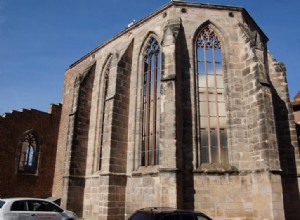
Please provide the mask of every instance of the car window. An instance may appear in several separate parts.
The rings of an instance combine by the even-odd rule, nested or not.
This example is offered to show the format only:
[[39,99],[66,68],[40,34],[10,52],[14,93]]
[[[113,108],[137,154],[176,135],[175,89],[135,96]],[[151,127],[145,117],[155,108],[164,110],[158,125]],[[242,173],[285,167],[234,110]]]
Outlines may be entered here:
[[13,211],[26,211],[28,210],[27,207],[26,201],[17,201],[13,202],[13,203],[10,210]]
[[153,215],[146,213],[138,212],[136,213],[132,216],[131,216],[130,220],[153,220]]
[[181,214],[180,215],[182,220],[195,220],[193,213],[183,213]]
[[180,215],[178,214],[168,214],[170,215],[161,216],[163,217],[159,219],[161,220],[181,220]]
[[0,200],[0,208],[2,208],[2,207],[5,203],[5,202]]
[[196,215],[197,220],[210,220],[210,219],[204,216],[200,215]]
[[205,217],[201,216],[197,216],[197,220],[209,220]]
[[62,212],[63,210],[59,207],[49,202],[45,201],[31,200],[32,201],[28,201],[28,207],[30,211],[34,211],[47,212]]

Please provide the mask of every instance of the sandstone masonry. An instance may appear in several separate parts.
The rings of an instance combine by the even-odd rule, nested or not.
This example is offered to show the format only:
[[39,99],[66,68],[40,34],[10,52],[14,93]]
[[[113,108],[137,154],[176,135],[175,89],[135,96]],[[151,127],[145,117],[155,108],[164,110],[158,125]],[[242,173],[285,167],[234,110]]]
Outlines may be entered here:
[[[268,39],[244,8],[172,1],[93,50],[71,65],[65,73],[63,96],[63,105],[59,131],[53,192],[54,196],[62,197],[62,205],[86,219],[125,219],[138,208],[153,206],[168,206],[202,211],[215,219],[297,219],[299,215],[299,187],[300,161],[296,138],[296,134],[286,81],[286,70],[284,65],[273,58],[267,47]],[[229,161],[225,163],[203,162],[204,147],[201,141],[199,122],[202,116],[199,111],[204,103],[198,102],[199,96],[198,71],[199,61],[196,56],[197,38],[205,30],[210,30],[219,39],[221,46],[226,126],[226,143],[227,147],[224,151]],[[160,74],[158,100],[153,118],[149,117],[150,124],[156,117],[157,161],[151,165],[147,164],[143,146],[146,146],[144,139],[145,110],[146,97],[145,70],[157,67]],[[145,63],[145,54],[153,39],[158,43],[160,62],[148,67]],[[214,92],[217,98],[223,92]]]

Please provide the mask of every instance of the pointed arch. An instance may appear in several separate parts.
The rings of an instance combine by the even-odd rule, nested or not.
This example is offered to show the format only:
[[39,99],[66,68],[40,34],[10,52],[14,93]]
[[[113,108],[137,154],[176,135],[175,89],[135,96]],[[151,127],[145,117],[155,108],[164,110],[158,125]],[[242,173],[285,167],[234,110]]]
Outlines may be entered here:
[[204,163],[228,164],[227,123],[227,114],[225,104],[224,69],[224,60],[222,55],[223,45],[225,41],[223,36],[216,26],[209,21],[205,21],[198,29],[194,38],[195,51],[196,89],[196,115],[197,143],[197,167]]
[[38,169],[38,164],[39,158],[40,148],[42,144],[42,140],[35,130],[31,129],[23,133],[20,138],[19,156],[18,165],[18,172],[21,173],[25,173],[36,174]]
[[107,117],[106,117],[108,113],[107,110],[107,105],[106,103],[109,97],[109,89],[110,71],[112,63],[112,59],[113,55],[111,54],[109,54],[103,66],[102,73],[102,85],[101,87],[102,93],[100,108],[102,109],[101,113],[100,122],[101,126],[100,127],[100,138],[99,157],[98,170],[101,170],[102,165],[103,147],[104,140],[105,136],[105,128],[107,124]]
[[[209,28],[217,37],[220,42],[221,42],[222,48],[220,48],[222,58],[223,68],[224,74],[226,74],[227,66],[227,62],[226,58],[228,57],[228,47],[227,49],[228,42],[230,38],[229,34],[221,27],[209,20],[207,20],[201,24],[197,29],[194,35],[193,40],[194,52],[196,49],[197,39],[199,35],[200,32],[206,28]],[[196,61],[196,56],[195,59]]]
[[[213,22],[209,20],[206,20],[206,21],[201,24],[200,24],[195,33],[193,39],[194,39],[193,42],[195,43],[199,34],[203,29],[207,28],[211,29],[222,43],[222,45],[227,44],[227,39],[229,39],[229,37],[227,33],[223,29],[223,28],[217,25]],[[221,49],[224,50],[224,48]],[[223,50],[222,52],[224,52]]]
[[144,38],[142,45],[140,49],[139,55],[140,57],[143,56],[151,38],[155,39],[159,45],[160,48],[161,46],[161,44],[159,38],[155,32],[151,31],[150,30]]
[[160,121],[159,117],[160,95],[161,67],[161,46],[156,35],[152,32],[149,32],[141,48],[140,54],[142,66],[141,70],[142,72],[142,93],[141,120],[141,148],[140,152],[141,158],[141,166],[151,166],[158,165],[159,161],[159,137]]

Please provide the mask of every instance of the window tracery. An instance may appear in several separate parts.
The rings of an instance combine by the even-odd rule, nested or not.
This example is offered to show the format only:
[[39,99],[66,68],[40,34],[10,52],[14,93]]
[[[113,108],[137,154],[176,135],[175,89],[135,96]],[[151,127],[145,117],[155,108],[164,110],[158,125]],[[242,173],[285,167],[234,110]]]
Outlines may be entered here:
[[160,97],[160,80],[161,76],[160,63],[161,56],[160,55],[160,47],[158,43],[155,38],[151,37],[144,52],[143,94],[142,122],[142,140],[141,163],[142,166],[153,166],[158,164],[159,156],[159,122],[158,105]]
[[197,75],[197,107],[198,109],[197,113],[198,117],[197,122],[198,123],[197,130],[199,139],[198,144],[199,148],[197,154],[198,165],[204,163],[217,163],[228,164],[228,155],[226,123],[226,115],[224,91],[224,79],[222,66],[221,43],[214,31],[209,27],[206,28],[202,29],[196,39]]
[[18,168],[19,172],[26,173],[32,173],[32,174],[36,173],[39,153],[39,148],[37,136],[32,132],[28,132],[23,138],[21,141],[21,151]]

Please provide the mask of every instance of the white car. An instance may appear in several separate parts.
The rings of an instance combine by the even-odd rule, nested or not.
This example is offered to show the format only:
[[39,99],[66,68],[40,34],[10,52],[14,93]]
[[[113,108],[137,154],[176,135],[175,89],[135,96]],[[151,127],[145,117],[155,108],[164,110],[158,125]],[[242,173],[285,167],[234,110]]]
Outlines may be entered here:
[[32,198],[10,198],[6,199],[0,199],[0,219],[3,220],[43,220],[77,220],[76,214],[70,211],[63,209],[54,203],[44,199]]

